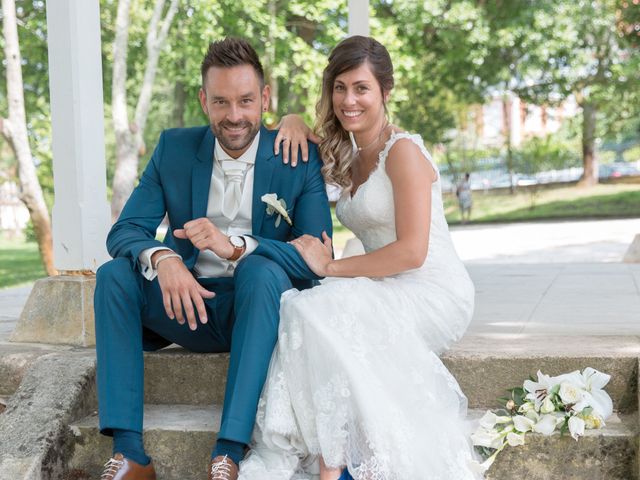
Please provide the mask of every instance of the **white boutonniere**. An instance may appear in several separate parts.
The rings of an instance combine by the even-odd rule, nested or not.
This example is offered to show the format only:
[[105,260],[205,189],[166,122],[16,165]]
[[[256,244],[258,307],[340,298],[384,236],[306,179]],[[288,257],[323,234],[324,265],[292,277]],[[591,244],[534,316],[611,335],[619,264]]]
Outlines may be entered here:
[[270,216],[277,212],[277,217],[275,221],[275,228],[279,227],[282,217],[292,227],[292,222],[287,212],[287,208],[286,203],[284,199],[278,199],[276,193],[270,193],[262,196],[261,199],[263,202],[267,204],[266,210],[266,214]]

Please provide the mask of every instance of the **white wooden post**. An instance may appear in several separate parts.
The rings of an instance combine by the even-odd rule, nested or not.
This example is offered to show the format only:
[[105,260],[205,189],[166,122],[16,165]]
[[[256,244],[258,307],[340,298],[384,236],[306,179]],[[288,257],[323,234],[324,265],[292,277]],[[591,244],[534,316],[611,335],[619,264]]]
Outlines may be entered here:
[[349,13],[348,20],[348,35],[351,36],[356,35],[369,36],[370,32],[369,25],[369,0],[348,0],[348,9]]
[[55,196],[53,215],[54,264],[60,275],[38,280],[34,286],[11,337],[11,341],[90,346],[95,344],[93,301],[95,286],[95,270],[109,258],[104,243],[110,224],[110,213],[106,192],[106,178],[99,0],[47,0],[47,15],[53,159],[54,188]]
[[53,139],[53,163],[55,198],[52,217],[55,267],[61,272],[95,270],[108,259],[105,244],[106,235],[110,226],[110,213],[107,201],[104,135],[104,121],[99,0],[47,0],[47,18],[51,111]]

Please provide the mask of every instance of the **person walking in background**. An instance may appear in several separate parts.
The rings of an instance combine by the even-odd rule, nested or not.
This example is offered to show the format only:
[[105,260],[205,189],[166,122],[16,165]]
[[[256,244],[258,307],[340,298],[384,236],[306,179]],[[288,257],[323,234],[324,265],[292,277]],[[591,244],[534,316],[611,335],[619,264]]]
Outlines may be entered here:
[[473,202],[470,181],[470,173],[466,172],[464,177],[465,178],[458,183],[456,190],[456,194],[458,201],[460,211],[461,223],[464,224],[470,220]]

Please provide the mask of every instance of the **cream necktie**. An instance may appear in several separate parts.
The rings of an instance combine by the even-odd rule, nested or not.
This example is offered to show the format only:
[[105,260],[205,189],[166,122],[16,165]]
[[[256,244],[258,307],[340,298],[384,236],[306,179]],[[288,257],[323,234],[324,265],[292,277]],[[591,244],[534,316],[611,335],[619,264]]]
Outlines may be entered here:
[[230,159],[219,161],[224,174],[224,193],[222,213],[228,220],[234,220],[240,207],[242,196],[242,185],[248,164],[244,162]]

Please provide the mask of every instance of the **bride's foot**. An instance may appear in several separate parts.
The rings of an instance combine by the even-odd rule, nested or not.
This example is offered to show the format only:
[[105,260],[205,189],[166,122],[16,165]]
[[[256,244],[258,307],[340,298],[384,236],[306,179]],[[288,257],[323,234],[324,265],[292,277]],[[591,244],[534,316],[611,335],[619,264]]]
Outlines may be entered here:
[[354,480],[352,476],[349,473],[347,469],[348,468],[344,468],[341,475],[338,480]]
[[326,466],[322,457],[321,457],[319,462],[320,464],[320,480],[346,480],[352,478],[346,473],[347,477],[343,475],[343,472],[346,472],[346,468],[330,468]]

